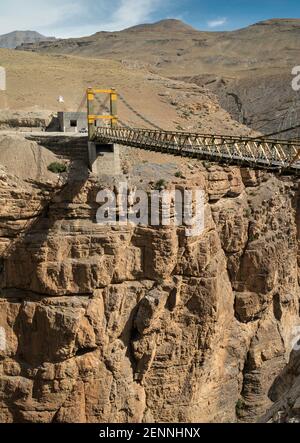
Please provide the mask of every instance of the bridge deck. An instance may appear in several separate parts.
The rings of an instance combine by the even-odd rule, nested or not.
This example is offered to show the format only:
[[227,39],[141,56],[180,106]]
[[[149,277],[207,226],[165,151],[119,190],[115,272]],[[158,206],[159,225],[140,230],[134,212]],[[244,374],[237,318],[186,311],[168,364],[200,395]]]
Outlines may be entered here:
[[93,141],[100,143],[114,143],[149,150],[155,150],[160,152],[186,156],[190,156],[220,162],[229,162],[235,164],[242,164],[276,170],[286,170],[293,173],[300,173],[300,142],[271,139],[214,135],[154,130],[117,127],[116,128],[102,127],[97,129],[93,137]]

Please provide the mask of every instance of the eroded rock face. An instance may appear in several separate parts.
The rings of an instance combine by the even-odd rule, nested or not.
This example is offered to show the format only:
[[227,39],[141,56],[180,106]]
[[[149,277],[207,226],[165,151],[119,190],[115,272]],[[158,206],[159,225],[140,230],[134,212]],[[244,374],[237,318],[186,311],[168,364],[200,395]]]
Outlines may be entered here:
[[95,224],[97,207],[96,200],[99,184],[92,176],[81,182],[73,180],[52,199],[45,212],[36,213],[35,202],[47,197],[35,188],[20,195],[16,181],[0,182],[1,214],[1,244],[9,245],[28,214],[36,220],[8,253],[2,247],[0,313],[0,422],[197,422],[255,421],[272,404],[267,395],[270,387],[287,362],[292,346],[292,328],[299,321],[298,250],[297,204],[298,188],[292,180],[233,168],[212,167],[198,173],[207,193],[204,232],[197,237],[186,238],[182,229],[120,226],[111,228]]
[[27,128],[34,128],[44,130],[48,127],[54,119],[54,113],[50,111],[30,111],[26,112],[22,111],[10,111],[6,109],[5,111],[0,111],[0,127],[2,130],[12,128],[25,130]]
[[274,403],[273,407],[262,417],[261,421],[271,423],[300,423],[300,369],[299,338],[300,340],[299,332],[300,330],[298,326],[298,331],[294,343],[294,349],[288,364],[276,379],[270,390],[269,395]]

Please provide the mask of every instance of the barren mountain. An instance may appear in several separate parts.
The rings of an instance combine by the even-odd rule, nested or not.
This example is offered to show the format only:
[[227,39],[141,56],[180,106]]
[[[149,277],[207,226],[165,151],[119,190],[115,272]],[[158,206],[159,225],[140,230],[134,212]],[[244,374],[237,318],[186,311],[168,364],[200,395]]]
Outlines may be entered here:
[[186,81],[196,82],[199,86],[205,85],[218,94],[222,106],[226,108],[234,118],[266,133],[276,130],[282,126],[287,127],[299,119],[300,114],[296,101],[299,97],[291,88],[292,77],[291,72],[292,68],[299,63],[300,39],[300,19],[275,19],[266,21],[232,32],[201,32],[177,20],[165,20],[151,25],[142,25],[119,32],[100,32],[88,37],[27,45],[23,45],[20,49],[50,53],[72,54],[89,57],[109,58],[121,61],[129,67],[143,66],[152,72],[169,77],[182,78]]
[[121,60],[134,58],[142,61],[167,75],[181,74],[186,75],[196,75],[201,73],[214,74],[240,75],[250,70],[262,70],[271,69],[273,73],[275,69],[289,68],[291,63],[295,63],[296,55],[299,48],[300,24],[300,20],[273,20],[262,22],[240,30],[229,32],[205,32],[199,31],[177,20],[166,20],[153,24],[141,25],[118,32],[100,32],[88,37],[74,39],[58,40],[54,42],[43,42],[31,45],[23,45],[23,49],[30,49],[36,51],[55,52],[77,54],[102,58],[107,57]]
[[53,37],[47,37],[37,32],[33,31],[16,31],[6,34],[0,36],[0,48],[9,48],[13,49],[23,44],[33,43],[43,41],[53,41],[56,39]]
[[[0,114],[0,126],[17,126],[16,121],[27,121],[26,126],[35,126],[29,120],[38,121],[37,111],[41,111],[40,120],[46,120],[44,110],[49,111],[49,115],[60,110],[85,110],[86,104],[85,95],[87,86],[108,88],[114,86],[136,111],[159,127],[167,129],[183,129],[191,131],[212,132],[220,132],[232,134],[250,134],[251,130],[232,119],[229,114],[220,107],[217,97],[207,89],[199,86],[165,78],[142,69],[130,69],[117,60],[91,59],[87,60],[77,56],[37,54],[0,49],[1,63],[7,68],[8,88],[6,93],[0,93],[0,107],[8,110]],[[132,126],[146,127],[150,126],[120,100],[118,100],[118,113],[121,121]],[[64,97],[64,104],[57,102],[60,95]],[[22,113],[16,111],[27,111],[27,117]]]

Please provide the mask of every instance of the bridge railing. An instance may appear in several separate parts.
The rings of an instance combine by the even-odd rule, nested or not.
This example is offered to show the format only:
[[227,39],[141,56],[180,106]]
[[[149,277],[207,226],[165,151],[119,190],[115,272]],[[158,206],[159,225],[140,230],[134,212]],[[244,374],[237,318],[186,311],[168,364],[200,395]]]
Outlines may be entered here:
[[298,142],[259,138],[241,137],[222,135],[200,134],[175,131],[166,131],[147,129],[126,128],[120,127],[112,128],[102,127],[97,129],[94,136],[94,140],[100,143],[114,143],[146,149],[182,155],[187,155],[215,160],[219,160],[230,161],[236,163],[244,163],[272,168],[287,168],[300,171],[300,143]]

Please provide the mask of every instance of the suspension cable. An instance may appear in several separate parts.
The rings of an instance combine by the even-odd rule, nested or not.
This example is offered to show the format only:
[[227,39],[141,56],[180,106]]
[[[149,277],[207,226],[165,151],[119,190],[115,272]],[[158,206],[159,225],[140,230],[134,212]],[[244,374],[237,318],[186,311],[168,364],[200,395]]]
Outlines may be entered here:
[[258,138],[263,138],[270,137],[292,131],[293,130],[298,129],[300,128],[300,124],[293,127],[291,127],[278,131],[269,134],[265,134],[261,136],[257,137]]
[[86,106],[86,93],[84,93],[84,94],[79,105],[78,104],[77,113],[81,112],[81,111],[84,107],[85,104]]
[[131,126],[128,125],[119,118],[118,119],[118,123],[120,123],[120,126],[125,128],[128,129],[132,129]]
[[148,124],[154,128],[160,130],[162,130],[162,128],[158,126],[154,123],[149,120],[149,119],[145,117],[133,108],[122,95],[119,94],[120,101],[121,100],[124,104],[125,106],[137,116],[146,123]]
[[[120,99],[128,109],[147,124],[158,130],[163,131],[163,129],[148,119],[135,109],[133,107],[120,93],[118,95]],[[295,130],[300,128],[300,124],[288,128],[282,129],[272,133],[264,134],[262,136],[254,137],[257,139],[271,137]],[[118,117],[118,121],[122,127],[129,129],[133,128],[127,124],[119,118]],[[101,105],[102,110],[106,110],[107,101],[105,100]],[[108,106],[107,109],[108,111]]]

